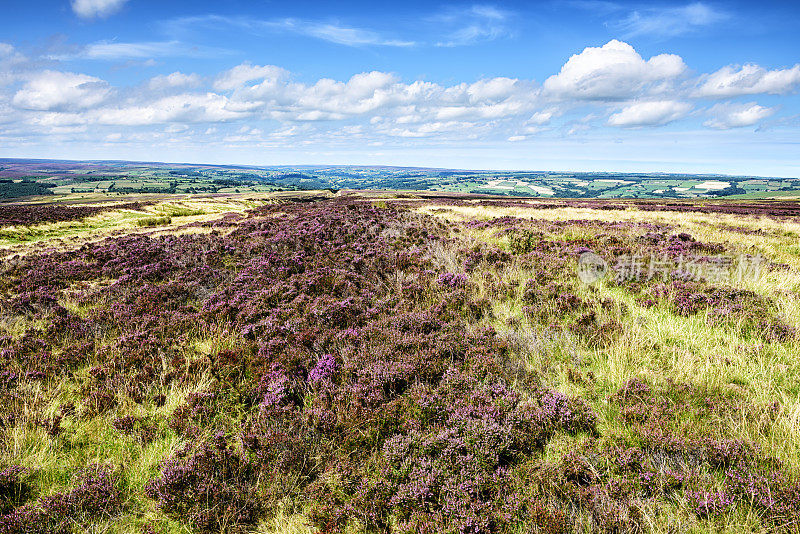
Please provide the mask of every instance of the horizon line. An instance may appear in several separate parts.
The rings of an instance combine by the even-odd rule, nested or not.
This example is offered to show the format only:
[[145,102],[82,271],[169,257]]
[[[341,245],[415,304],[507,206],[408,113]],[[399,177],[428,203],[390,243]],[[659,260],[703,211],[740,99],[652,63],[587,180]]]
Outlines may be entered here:
[[687,171],[679,172],[651,171],[586,171],[547,169],[504,169],[445,167],[411,166],[372,164],[288,164],[268,165],[246,164],[230,164],[186,162],[151,161],[116,159],[76,159],[0,157],[0,162],[52,162],[75,163],[118,163],[148,165],[170,165],[216,167],[264,169],[287,168],[371,168],[406,169],[437,171],[451,171],[481,173],[545,173],[586,175],[595,174],[629,175],[678,176],[685,175],[736,178],[773,179],[800,179],[800,176],[772,176],[748,174],[707,173],[700,173]]

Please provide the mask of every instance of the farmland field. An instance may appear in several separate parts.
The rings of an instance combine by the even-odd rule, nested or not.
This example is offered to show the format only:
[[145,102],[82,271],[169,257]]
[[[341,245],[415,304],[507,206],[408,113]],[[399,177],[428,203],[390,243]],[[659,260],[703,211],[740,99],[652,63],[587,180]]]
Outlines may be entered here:
[[288,166],[266,167],[150,163],[115,161],[72,162],[68,161],[0,159],[0,199],[40,195],[52,196],[50,202],[76,198],[89,199],[97,196],[116,197],[132,194],[238,194],[306,190],[404,190],[551,198],[660,198],[664,199],[715,198],[797,198],[800,194],[800,178],[684,174],[644,173],[491,171],[379,166]]
[[[643,199],[494,199],[455,192],[287,191],[222,183],[235,189],[206,194],[73,192],[45,201],[0,204],[0,533],[427,532],[431,533],[688,532],[799,532],[800,515],[800,203],[789,200]],[[531,187],[493,177],[490,187]],[[658,188],[697,186],[667,178]],[[770,185],[742,182],[744,191]]]

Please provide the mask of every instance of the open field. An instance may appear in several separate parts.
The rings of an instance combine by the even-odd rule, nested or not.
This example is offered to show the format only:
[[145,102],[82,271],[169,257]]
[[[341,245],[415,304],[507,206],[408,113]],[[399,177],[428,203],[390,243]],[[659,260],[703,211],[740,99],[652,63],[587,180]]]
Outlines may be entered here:
[[[51,201],[0,204],[0,532],[184,533],[439,532],[465,533],[654,532],[800,532],[800,203],[787,200],[691,200],[502,199],[434,192],[250,191],[236,193],[120,195],[72,193]],[[587,270],[587,258],[600,258],[602,270]]]

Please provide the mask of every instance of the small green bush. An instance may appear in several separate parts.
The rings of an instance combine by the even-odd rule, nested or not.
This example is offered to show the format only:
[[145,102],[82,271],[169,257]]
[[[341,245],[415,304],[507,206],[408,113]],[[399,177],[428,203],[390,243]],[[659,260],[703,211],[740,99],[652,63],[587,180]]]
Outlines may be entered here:
[[137,220],[137,225],[140,227],[151,227],[169,224],[171,223],[171,217],[167,216],[162,217],[148,217]]
[[161,211],[166,215],[164,216],[176,217],[204,215],[205,211],[182,206],[173,206],[163,206]]

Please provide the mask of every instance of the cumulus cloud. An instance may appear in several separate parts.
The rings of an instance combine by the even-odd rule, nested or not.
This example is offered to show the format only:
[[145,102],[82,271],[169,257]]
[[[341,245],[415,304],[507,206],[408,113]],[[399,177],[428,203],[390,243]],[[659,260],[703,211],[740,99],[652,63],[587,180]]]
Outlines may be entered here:
[[556,116],[560,114],[558,107],[551,107],[549,108],[535,112],[526,122],[526,124],[534,126],[541,126],[547,124]]
[[374,71],[355,75],[345,82],[324,78],[310,85],[279,80],[267,79],[240,92],[238,97],[264,102],[271,117],[281,120],[301,120],[305,121],[334,120],[394,107],[413,98],[414,86],[400,84],[394,76],[388,73]]
[[758,94],[783,94],[788,93],[800,86],[800,64],[795,65],[791,68],[785,69],[767,70],[755,64],[748,64],[741,66],[727,66],[703,78],[695,94],[696,96],[716,98]]
[[[285,123],[308,123],[357,119],[373,125],[381,134],[405,137],[427,137],[452,134],[475,135],[497,126],[497,121],[520,120],[537,112],[538,93],[532,82],[500,77],[447,86],[423,81],[404,82],[394,74],[378,71],[360,73],[342,81],[324,78],[311,83],[295,82],[288,71],[275,66],[244,63],[220,74],[213,82],[213,92],[188,92],[187,88],[204,83],[197,75],[177,72],[152,78],[146,86],[154,91],[182,92],[160,97],[151,92],[121,93],[110,99],[111,88],[100,79],[85,75],[45,71],[27,81],[14,97],[14,104],[18,109],[39,112],[28,120],[51,128],[92,124],[115,126],[141,126],[162,124],[234,122],[248,120],[259,121],[270,120]],[[555,112],[549,109],[540,118],[544,121]]]
[[581,53],[571,56],[559,73],[546,79],[544,83],[544,90],[551,95],[566,99],[605,100],[620,100],[634,98],[646,90],[657,89],[659,84],[674,80],[683,74],[687,68],[680,56],[669,54],[660,54],[645,60],[627,43],[616,40],[612,40],[601,47],[587,47]]
[[13,96],[13,104],[19,108],[31,110],[47,111],[91,108],[103,102],[110,93],[110,86],[101,79],[83,74],[46,70],[31,76],[21,89]]
[[154,101],[139,105],[100,108],[85,116],[83,120],[87,122],[107,125],[134,126],[175,123],[229,122],[253,117],[253,111],[259,106],[253,103],[233,102],[226,96],[213,93],[200,94],[184,93],[158,99]]
[[236,96],[252,101],[262,101],[272,117],[283,120],[329,120],[378,113],[389,116],[398,123],[405,124],[438,121],[450,122],[454,120],[499,119],[515,116],[524,111],[531,111],[537,97],[527,84],[510,78],[497,78],[477,81],[471,84],[463,83],[448,87],[432,83],[419,81],[404,83],[390,73],[374,71],[355,75],[346,81],[322,79],[311,85],[288,82],[274,83],[270,80],[240,90]]
[[713,117],[703,124],[714,129],[727,129],[750,126],[754,125],[773,114],[776,110],[761,106],[753,102],[741,104],[727,103],[714,105],[708,112]]
[[80,17],[85,18],[106,17],[119,11],[128,0],[72,0],[72,9]]
[[622,32],[626,38],[644,35],[660,37],[671,37],[685,34],[719,22],[728,18],[728,14],[718,10],[702,2],[696,2],[684,6],[656,7],[633,11],[624,19],[611,25]]
[[623,127],[632,127],[655,126],[663,125],[674,121],[684,117],[691,109],[691,105],[687,103],[677,101],[670,100],[662,101],[636,102],[625,107],[618,112],[611,115],[608,120],[608,124],[612,126]]

